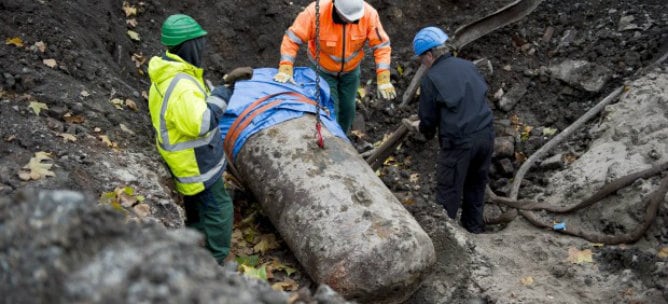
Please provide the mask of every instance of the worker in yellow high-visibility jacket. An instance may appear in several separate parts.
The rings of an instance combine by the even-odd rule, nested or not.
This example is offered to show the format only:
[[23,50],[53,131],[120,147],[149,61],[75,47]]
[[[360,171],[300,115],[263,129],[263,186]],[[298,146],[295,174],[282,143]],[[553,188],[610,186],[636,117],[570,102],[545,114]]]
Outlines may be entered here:
[[218,127],[218,123],[226,108],[230,93],[226,87],[221,85],[210,92],[204,81],[201,65],[206,33],[194,19],[187,15],[177,14],[168,17],[162,26],[161,41],[167,48],[162,56],[155,56],[150,60],[148,70],[151,81],[149,96],[149,105],[152,122],[155,131],[157,149],[167,164],[175,181],[177,190],[183,195],[186,214],[186,226],[197,229],[204,234],[207,247],[218,262],[222,264],[230,249],[233,220],[233,203],[225,188],[222,176],[225,166],[222,138]]

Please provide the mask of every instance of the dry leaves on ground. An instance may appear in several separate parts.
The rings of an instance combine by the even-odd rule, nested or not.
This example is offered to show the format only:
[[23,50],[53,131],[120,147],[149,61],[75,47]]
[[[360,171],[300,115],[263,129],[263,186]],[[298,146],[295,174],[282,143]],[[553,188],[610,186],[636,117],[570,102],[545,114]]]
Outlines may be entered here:
[[569,248],[568,258],[567,260],[572,263],[577,264],[591,263],[593,262],[592,253],[591,249],[579,250],[573,247]]
[[37,180],[41,179],[45,177],[55,177],[55,173],[49,170],[52,168],[53,164],[47,163],[42,162],[51,160],[51,154],[46,152],[37,152],[34,157],[30,159],[29,163],[22,168],[18,175],[20,179],[26,181],[33,180]]

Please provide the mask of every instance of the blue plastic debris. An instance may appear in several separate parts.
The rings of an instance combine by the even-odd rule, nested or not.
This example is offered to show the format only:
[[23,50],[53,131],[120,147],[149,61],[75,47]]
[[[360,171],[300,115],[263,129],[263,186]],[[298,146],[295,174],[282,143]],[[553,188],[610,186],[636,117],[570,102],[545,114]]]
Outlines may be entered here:
[[565,222],[561,222],[559,223],[555,223],[553,227],[553,230],[557,231],[561,231],[566,229],[566,224]]

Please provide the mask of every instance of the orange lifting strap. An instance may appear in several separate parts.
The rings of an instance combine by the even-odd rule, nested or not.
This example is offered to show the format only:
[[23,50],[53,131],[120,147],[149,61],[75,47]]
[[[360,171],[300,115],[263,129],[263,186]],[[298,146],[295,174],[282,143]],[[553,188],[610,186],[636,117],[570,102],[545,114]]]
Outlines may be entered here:
[[258,108],[261,103],[271,98],[281,95],[288,95],[296,97],[298,101],[318,107],[317,103],[303,95],[295,92],[281,92],[265,96],[256,100],[241,113],[233,123],[228,131],[224,141],[224,149],[229,161],[233,164],[232,159],[233,148],[239,136],[242,132],[255,117],[285,101],[281,99],[274,100],[263,106]]

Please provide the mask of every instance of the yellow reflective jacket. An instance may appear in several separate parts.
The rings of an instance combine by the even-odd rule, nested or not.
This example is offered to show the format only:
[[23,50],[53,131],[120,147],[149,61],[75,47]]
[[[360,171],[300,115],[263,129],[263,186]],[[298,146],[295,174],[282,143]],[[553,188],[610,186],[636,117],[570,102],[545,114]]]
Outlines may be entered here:
[[[377,73],[390,69],[391,57],[391,47],[389,37],[383,28],[376,10],[364,1],[364,15],[357,22],[346,24],[338,24],[334,20],[335,9],[331,0],[325,0],[320,2],[320,66],[323,71],[335,75],[344,74],[358,68],[364,56],[363,46],[368,42],[368,46],[372,49],[375,59]],[[308,47],[307,53],[310,60],[315,63],[316,54],[315,1],[299,14],[290,28],[286,31],[281,44],[281,65],[293,65],[300,46],[307,43]]]
[[214,183],[221,177],[225,164],[225,159],[222,140],[217,123],[217,119],[208,106],[207,99],[209,92],[204,83],[203,76],[203,70],[188,63],[176,55],[167,52],[161,57],[155,56],[150,60],[148,70],[152,83],[149,93],[149,108],[153,127],[156,133],[156,143],[157,149],[168,165],[176,183],[177,190],[184,195],[195,195]]

